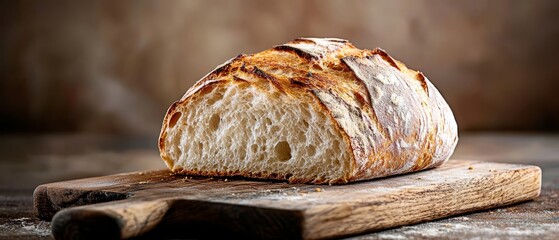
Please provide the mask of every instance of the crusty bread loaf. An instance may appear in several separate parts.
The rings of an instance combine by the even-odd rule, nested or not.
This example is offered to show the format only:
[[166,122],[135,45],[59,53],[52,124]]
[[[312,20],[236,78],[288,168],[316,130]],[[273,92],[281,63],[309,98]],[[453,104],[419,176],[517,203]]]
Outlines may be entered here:
[[300,38],[293,41],[253,55],[239,55],[218,67],[200,80],[178,101],[172,104],[165,117],[159,141],[161,157],[173,172],[207,176],[241,176],[255,178],[286,180],[293,183],[345,183],[416,171],[441,165],[450,157],[457,143],[457,126],[451,110],[439,92],[422,73],[409,69],[380,49],[361,51],[345,40],[330,38]]

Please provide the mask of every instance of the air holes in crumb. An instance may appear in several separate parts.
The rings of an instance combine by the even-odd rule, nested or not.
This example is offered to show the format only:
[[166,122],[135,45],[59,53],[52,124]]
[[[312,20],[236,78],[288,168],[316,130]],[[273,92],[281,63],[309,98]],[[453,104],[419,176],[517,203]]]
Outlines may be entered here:
[[291,149],[289,143],[286,141],[280,141],[282,142],[278,142],[274,148],[274,150],[276,154],[277,159],[281,161],[286,161],[290,159],[291,159],[292,155],[291,154]]
[[304,131],[299,131],[297,135],[298,140],[303,141],[301,142],[306,142],[306,136]]
[[220,117],[218,113],[212,115],[209,122],[209,126],[210,130],[214,131],[218,129],[220,122]]
[[334,164],[337,166],[341,166],[341,162],[338,158],[338,160],[334,161]]
[[266,117],[265,120],[265,125],[268,126],[272,124],[272,122],[270,118]]
[[314,156],[316,152],[316,150],[315,146],[311,145],[307,147],[309,155],[312,156]]
[[239,151],[239,155],[241,159],[239,160],[243,160],[245,159],[247,154],[246,153],[246,149],[244,148],[240,148]]
[[337,148],[337,146],[338,148],[340,144],[338,140],[334,140],[333,142],[333,146]]
[[181,112],[178,112],[174,113],[171,117],[171,118],[169,122],[169,127],[172,128],[174,127],[182,115],[182,113]]
[[222,99],[223,98],[223,94],[221,92],[217,92],[210,98],[209,98],[207,103],[210,105],[212,105],[216,102]]

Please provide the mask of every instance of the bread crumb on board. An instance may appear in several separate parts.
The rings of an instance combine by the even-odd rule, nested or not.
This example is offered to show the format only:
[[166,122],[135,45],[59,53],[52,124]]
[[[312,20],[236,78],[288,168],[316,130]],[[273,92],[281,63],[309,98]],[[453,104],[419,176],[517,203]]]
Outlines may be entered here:
[[469,170],[473,170],[475,168],[473,166],[469,166],[468,169]]
[[316,190],[315,188],[316,192],[321,192],[324,190],[321,188],[316,188]]

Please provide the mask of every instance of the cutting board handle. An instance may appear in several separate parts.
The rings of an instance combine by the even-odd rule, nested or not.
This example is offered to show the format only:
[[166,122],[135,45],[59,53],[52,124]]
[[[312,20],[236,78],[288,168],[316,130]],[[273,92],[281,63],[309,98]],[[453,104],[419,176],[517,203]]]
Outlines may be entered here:
[[139,236],[149,231],[158,225],[162,220],[170,207],[170,199],[158,199],[156,200],[123,200],[115,202],[105,203],[65,209],[60,211],[54,215],[52,222],[52,233],[56,239],[125,239]]
[[204,201],[179,197],[158,198],[154,196],[138,200],[130,199],[70,208],[62,210],[55,214],[52,221],[52,231],[55,239],[127,239],[153,233],[182,237],[229,239],[264,238],[287,239],[301,239],[302,212],[295,210],[288,210],[269,208],[264,208],[219,202]]

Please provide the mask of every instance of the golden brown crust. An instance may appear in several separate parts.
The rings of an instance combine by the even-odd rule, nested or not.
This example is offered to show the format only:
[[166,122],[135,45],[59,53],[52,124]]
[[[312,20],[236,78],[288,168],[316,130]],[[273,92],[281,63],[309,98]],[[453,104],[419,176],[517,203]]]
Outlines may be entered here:
[[[440,165],[450,157],[457,141],[457,127],[450,108],[436,89],[421,72],[409,69],[402,63],[394,59],[382,49],[362,50],[356,48],[345,39],[331,39],[300,38],[293,41],[253,55],[240,55],[221,65],[197,82],[181,99],[170,107],[164,120],[159,143],[161,156],[173,170],[172,160],[165,154],[164,141],[167,125],[177,105],[197,95],[202,94],[216,84],[248,83],[256,86],[269,83],[282,94],[292,95],[300,98],[304,95],[315,99],[314,105],[328,115],[345,140],[352,158],[349,164],[351,171],[341,179],[295,179],[287,174],[273,173],[227,172],[203,172],[195,170],[173,169],[178,172],[206,176],[239,176],[283,180],[287,179],[291,182],[318,183],[342,183],[416,171]],[[262,92],[269,93],[266,89],[262,87]]]

